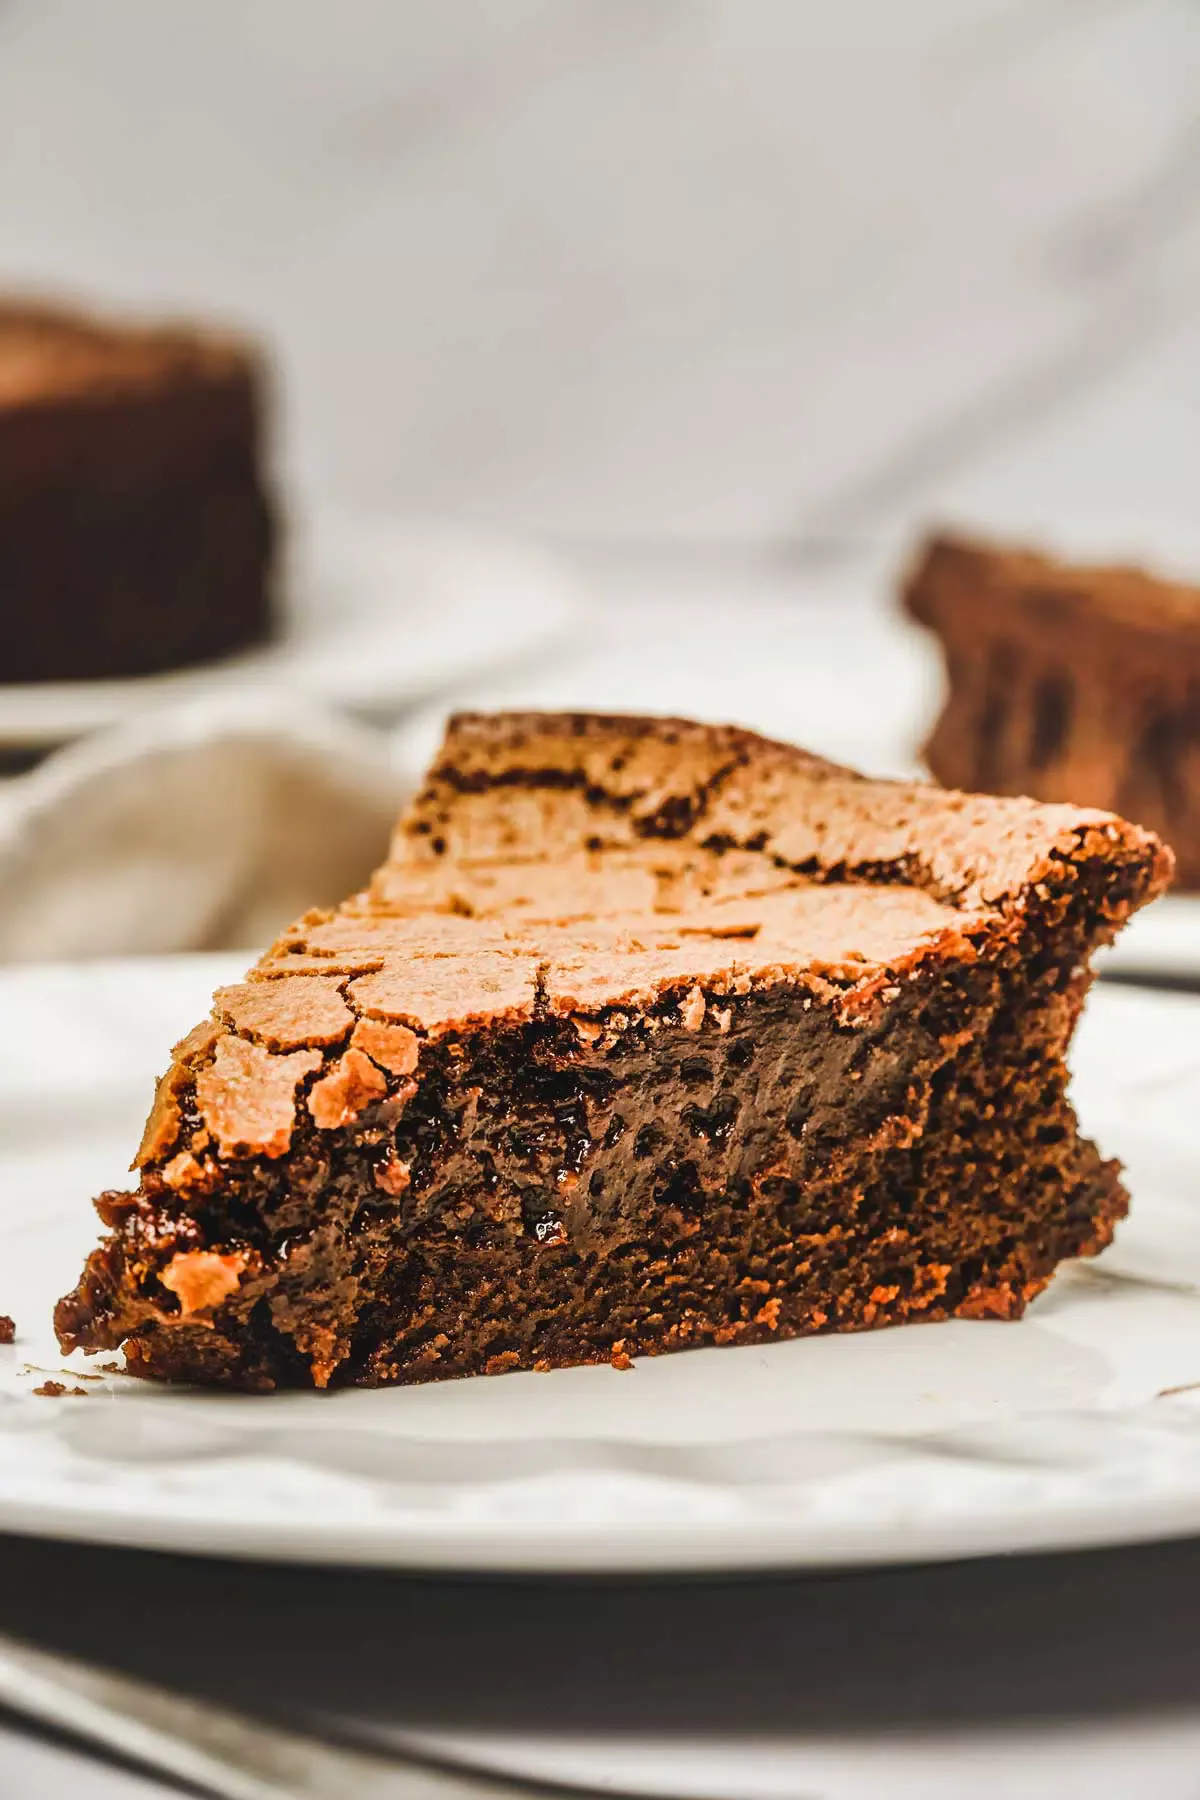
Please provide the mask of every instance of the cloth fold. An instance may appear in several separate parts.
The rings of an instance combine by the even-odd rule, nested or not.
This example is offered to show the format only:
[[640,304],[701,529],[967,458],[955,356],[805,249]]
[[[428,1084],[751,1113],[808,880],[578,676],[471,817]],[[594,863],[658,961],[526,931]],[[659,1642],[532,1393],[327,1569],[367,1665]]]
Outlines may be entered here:
[[0,962],[249,947],[266,943],[289,919],[311,906],[333,904],[361,884],[381,859],[408,784],[396,764],[387,735],[277,696],[238,695],[200,701],[143,717],[65,748],[31,772],[0,785]]

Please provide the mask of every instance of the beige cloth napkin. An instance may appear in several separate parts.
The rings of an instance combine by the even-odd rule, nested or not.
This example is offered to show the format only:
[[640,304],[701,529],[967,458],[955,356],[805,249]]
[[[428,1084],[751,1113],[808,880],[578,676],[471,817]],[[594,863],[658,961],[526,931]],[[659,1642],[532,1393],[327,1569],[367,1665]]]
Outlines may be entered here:
[[53,755],[31,773],[0,784],[0,962],[243,947],[264,944],[289,919],[310,906],[332,903],[354,890],[381,859],[406,786],[385,735],[296,703],[253,695],[210,699],[141,717],[127,726],[86,739]]

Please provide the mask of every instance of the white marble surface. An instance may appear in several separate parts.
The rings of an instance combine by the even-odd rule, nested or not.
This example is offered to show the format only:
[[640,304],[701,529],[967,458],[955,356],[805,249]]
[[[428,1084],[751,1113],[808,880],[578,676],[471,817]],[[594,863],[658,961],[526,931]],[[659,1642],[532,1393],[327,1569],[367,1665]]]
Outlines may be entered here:
[[[1182,0],[476,0],[468,8],[390,0],[208,0],[0,0],[0,264],[8,281],[83,288],[119,301],[213,306],[266,329],[280,348],[287,462],[335,499],[545,531],[580,545],[650,550],[640,581],[686,584],[696,563],[663,564],[660,553],[799,556],[842,536],[892,541],[935,511],[1018,527],[1069,520],[1079,536],[1152,541],[1190,527],[1200,453],[1200,7]],[[720,1722],[767,1740],[809,1700],[846,1735],[906,1723],[931,1740],[945,1790],[987,1795],[1193,1798],[1199,1721],[1196,1554],[1177,1550],[832,1585],[612,1600],[604,1661],[588,1660],[597,1600],[526,1597],[528,1658],[588,1671],[581,1729],[669,1719],[693,1750],[731,1690],[742,1708]],[[171,1589],[153,1567],[131,1581],[141,1643],[188,1641],[179,1619],[206,1617],[267,1653],[267,1616],[426,1645],[439,1618],[494,1659],[470,1664],[462,1705],[470,1716],[520,1719],[521,1682],[496,1682],[498,1617],[513,1600],[454,1588],[333,1601],[321,1582],[183,1578]],[[0,1620],[38,1619],[48,1594],[78,1644],[115,1577],[104,1555],[55,1556],[8,1549]],[[127,1800],[159,1789],[7,1731],[0,1735],[0,1797]],[[460,1659],[442,1651],[399,1658],[415,1702],[405,1722],[436,1721]],[[632,1664],[643,1680],[639,1713],[620,1674],[634,1642],[660,1651]],[[868,1791],[889,1800],[905,1791],[894,1755]],[[561,1707],[565,1691],[541,1662],[534,1690]],[[774,584],[759,565],[745,579],[748,605]]]
[[713,543],[790,540],[950,503],[991,511],[1192,511],[1200,356],[1200,11],[1188,0],[477,0],[470,8],[380,0],[212,0],[206,7],[135,0],[7,0],[0,7],[0,262],[8,279],[83,285],[116,298],[218,306],[268,329],[281,351],[292,456],[338,498],[597,537]]

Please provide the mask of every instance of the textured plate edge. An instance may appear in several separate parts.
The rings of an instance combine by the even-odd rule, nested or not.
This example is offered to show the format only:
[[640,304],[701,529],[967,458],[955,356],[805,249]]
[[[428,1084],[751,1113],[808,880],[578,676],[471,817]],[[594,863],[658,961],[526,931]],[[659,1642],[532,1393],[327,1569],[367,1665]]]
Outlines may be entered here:
[[544,1525],[481,1530],[430,1528],[408,1521],[398,1528],[358,1528],[334,1549],[327,1536],[279,1523],[250,1527],[147,1513],[110,1518],[69,1508],[6,1502],[0,1492],[0,1530],[43,1540],[267,1564],[546,1577],[728,1574],[899,1567],[1028,1554],[1054,1554],[1178,1540],[1200,1533],[1200,1492],[1154,1504],[1132,1503],[1034,1518],[1002,1511],[978,1512],[968,1519],[881,1532],[877,1525],[817,1530],[782,1525],[770,1530],[741,1528],[742,1542],[732,1545],[738,1528],[706,1526],[639,1526],[636,1545],[612,1526],[547,1537]]

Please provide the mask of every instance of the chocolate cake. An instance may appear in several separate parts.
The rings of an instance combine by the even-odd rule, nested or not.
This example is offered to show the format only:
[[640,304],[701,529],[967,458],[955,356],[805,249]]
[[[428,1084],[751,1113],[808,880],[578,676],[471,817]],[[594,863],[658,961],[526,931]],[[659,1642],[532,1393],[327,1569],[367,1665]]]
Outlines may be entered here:
[[273,521],[260,461],[263,373],[254,350],[233,338],[181,327],[143,327],[101,322],[59,309],[0,302],[0,684],[146,675],[228,655],[263,641],[270,631]]
[[1181,885],[1200,886],[1200,588],[1177,585],[1129,568],[1076,566],[1029,552],[938,535],[923,548],[905,582],[904,603],[910,615],[938,635],[946,662],[948,698],[924,753],[931,771],[946,785],[1095,805],[1144,822],[1173,844]]
[[138,1151],[139,1187],[98,1200],[109,1234],[56,1314],[63,1349],[125,1347],[129,1368],[151,1376],[248,1387],[382,1383],[571,1364],[929,1318],[1016,1318],[1064,1259],[1101,1250],[1127,1205],[1117,1168],[1077,1133],[1063,1057],[1088,984],[1087,956],[1168,881],[1171,855],[1148,833],[1107,814],[872,780],[744,731],[665,720],[545,715],[459,716],[369,891],[297,922],[174,1050]]

